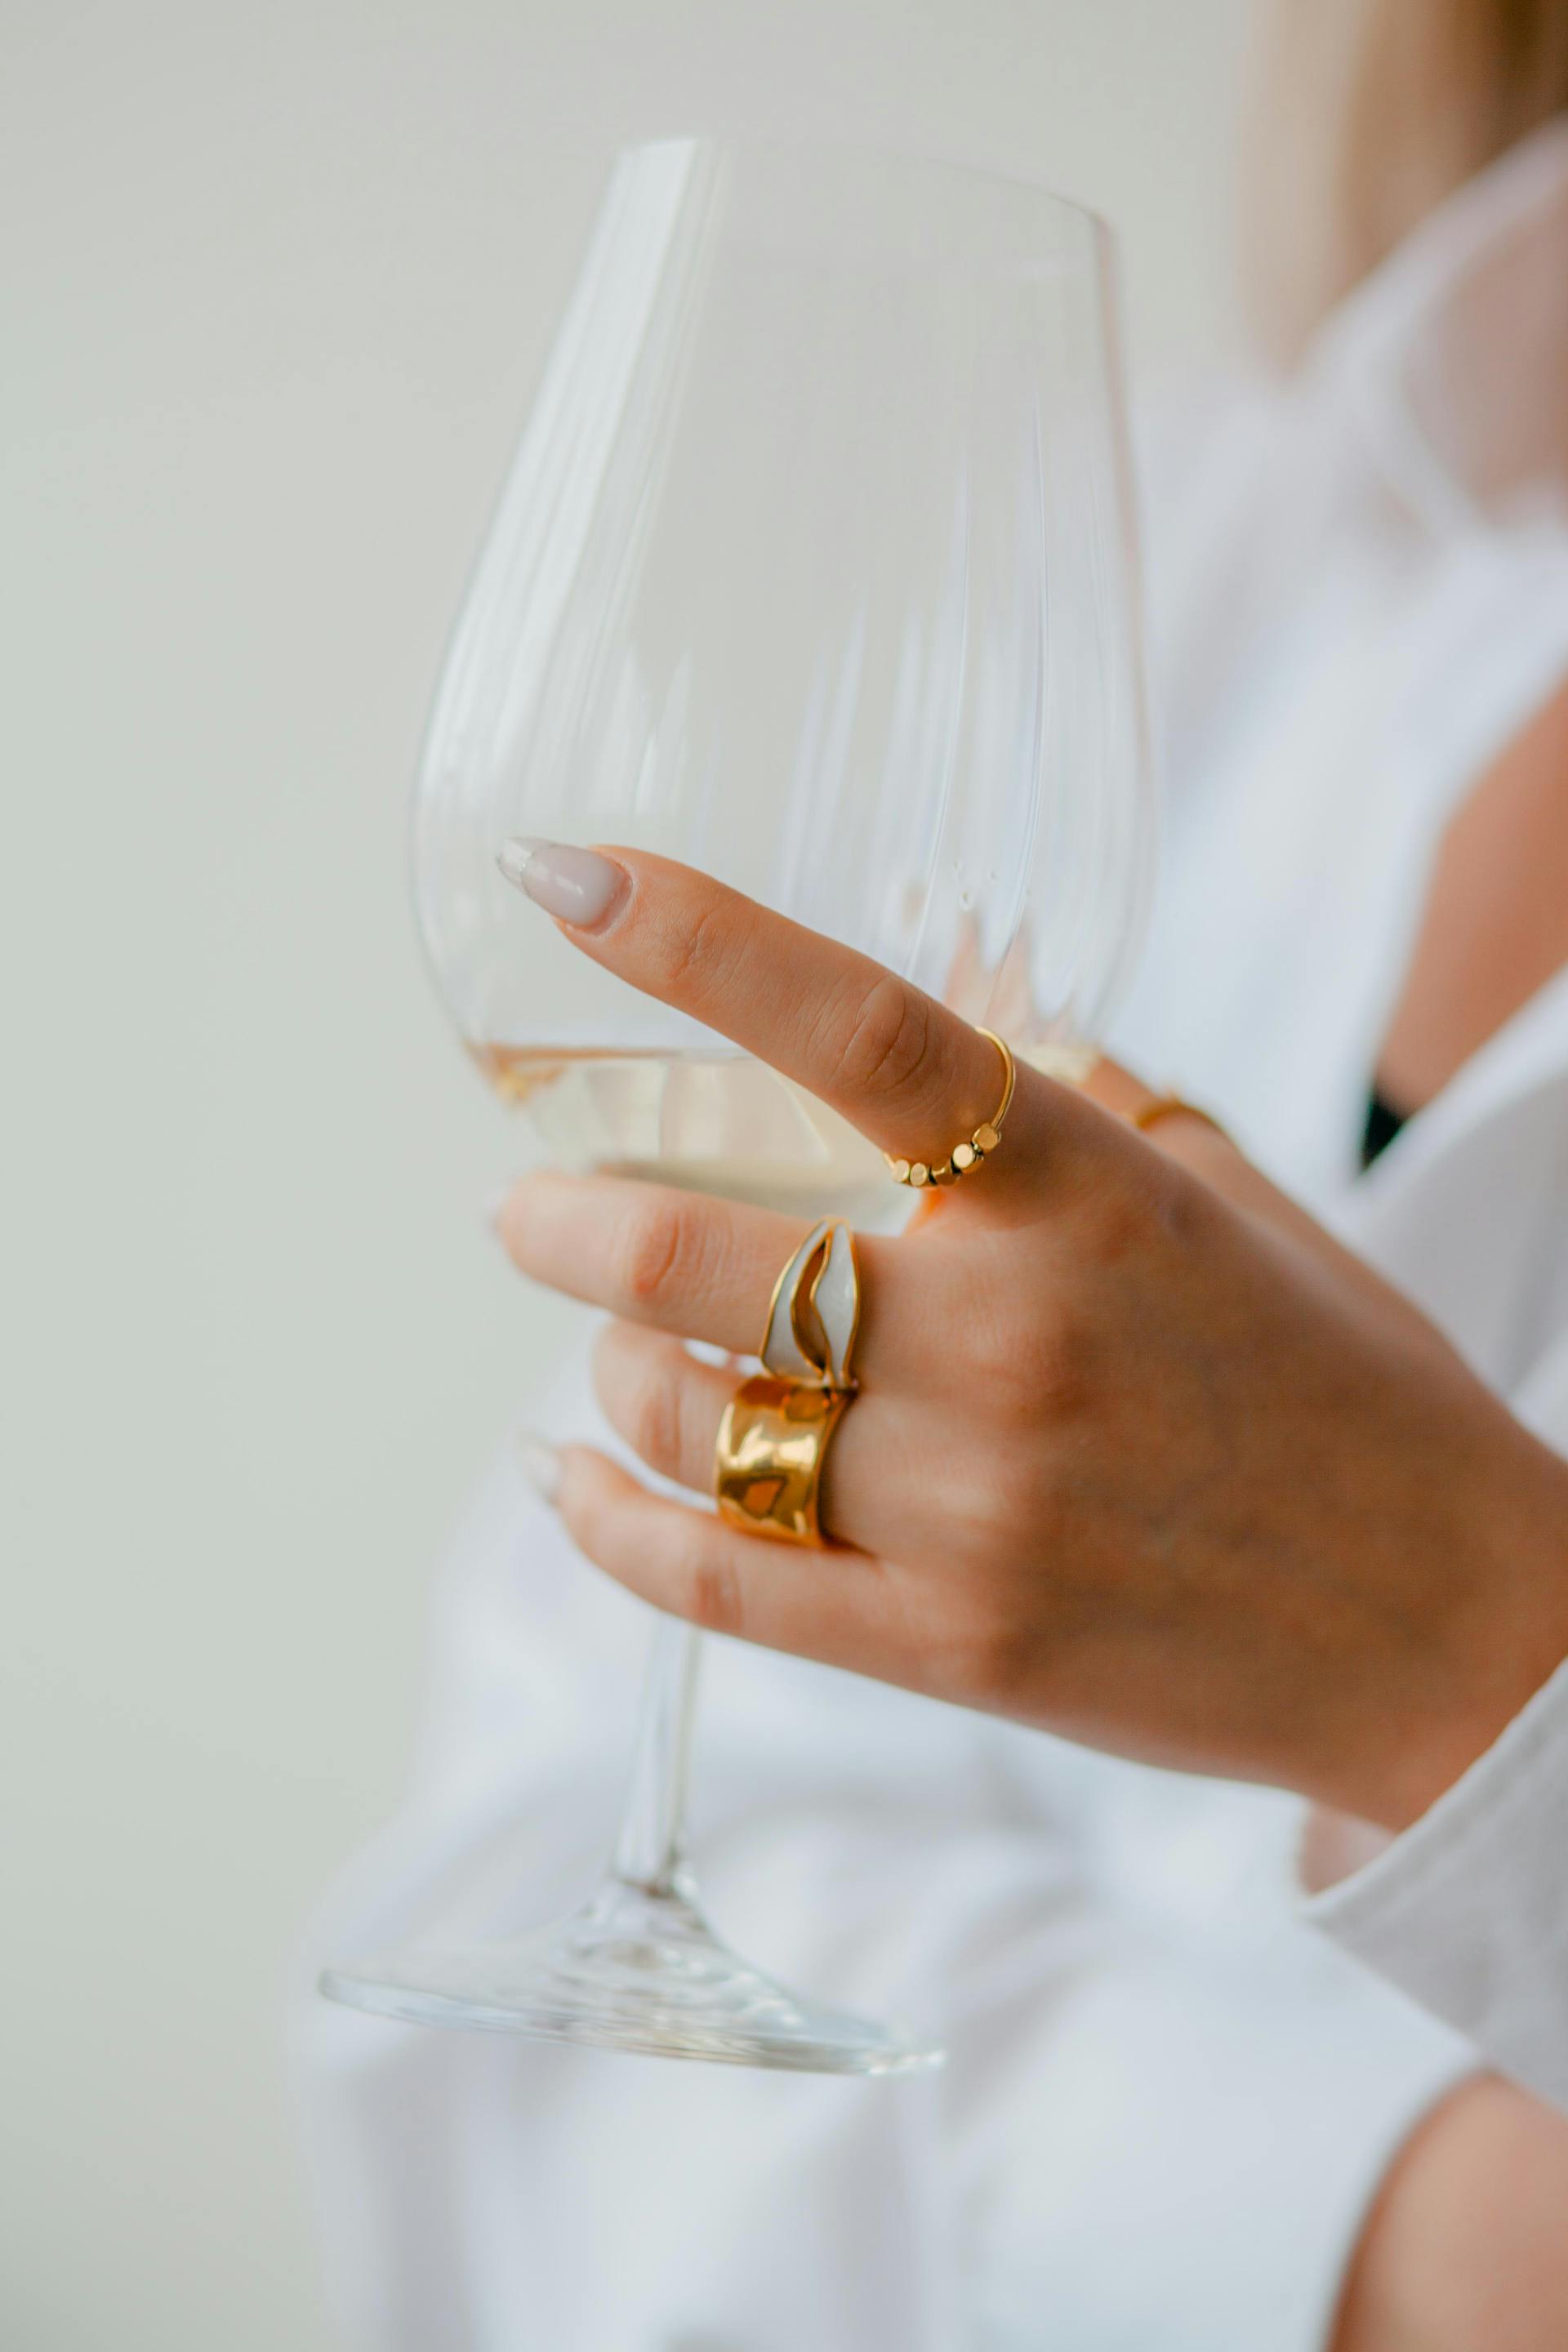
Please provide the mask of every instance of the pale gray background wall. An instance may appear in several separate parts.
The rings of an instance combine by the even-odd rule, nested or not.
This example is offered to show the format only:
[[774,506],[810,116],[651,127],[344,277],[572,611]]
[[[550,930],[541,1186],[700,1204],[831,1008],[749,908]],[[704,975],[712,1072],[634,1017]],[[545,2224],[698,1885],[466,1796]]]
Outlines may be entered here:
[[445,631],[614,145],[680,127],[785,129],[892,142],[1042,176],[1100,205],[1124,230],[1132,350],[1143,366],[1228,345],[1237,91],[1257,0],[0,0],[0,238],[5,244],[0,599],[4,744],[5,1592],[0,1664],[6,1771],[0,2208],[0,2341],[20,2352],[316,2352],[336,2341],[323,2308],[280,2071],[278,1998],[289,1937],[314,1890],[395,1801],[411,1733],[426,1563],[474,1466],[504,1433],[554,1325],[500,1265],[479,1212],[518,1147],[452,1047],[426,990],[405,909],[401,804]]

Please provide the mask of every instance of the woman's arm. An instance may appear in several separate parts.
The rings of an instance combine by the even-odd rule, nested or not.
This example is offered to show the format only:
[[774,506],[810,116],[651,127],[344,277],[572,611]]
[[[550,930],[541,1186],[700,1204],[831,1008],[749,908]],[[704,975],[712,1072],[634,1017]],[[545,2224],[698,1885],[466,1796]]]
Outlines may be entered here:
[[1462,2084],[1425,2120],[1392,2167],[1371,2213],[1349,2276],[1333,2341],[1333,2352],[1559,2352],[1568,2342],[1568,2120],[1495,2076]]

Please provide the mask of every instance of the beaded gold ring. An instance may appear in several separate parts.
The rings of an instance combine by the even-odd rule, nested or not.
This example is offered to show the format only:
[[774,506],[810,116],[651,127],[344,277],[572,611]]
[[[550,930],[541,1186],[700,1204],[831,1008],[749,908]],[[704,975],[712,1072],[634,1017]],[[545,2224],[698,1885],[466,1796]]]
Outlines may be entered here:
[[1003,1038],[986,1028],[978,1032],[990,1040],[1003,1059],[1004,1088],[1000,1104],[989,1120],[977,1127],[967,1139],[960,1142],[941,1162],[909,1159],[889,1153],[883,1154],[895,1182],[915,1189],[952,1185],[974,1170],[1000,1146],[1003,1124],[1014,1096],[1016,1066],[1012,1052]]

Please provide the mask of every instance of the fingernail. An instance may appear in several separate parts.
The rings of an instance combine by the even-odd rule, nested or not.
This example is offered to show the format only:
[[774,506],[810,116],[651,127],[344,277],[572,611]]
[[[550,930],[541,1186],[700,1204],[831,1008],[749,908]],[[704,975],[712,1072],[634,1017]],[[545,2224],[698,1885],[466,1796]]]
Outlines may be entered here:
[[498,1234],[502,1233],[505,1212],[512,1196],[513,1187],[506,1186],[494,1192],[485,1204],[484,1214],[487,1223]]
[[562,1472],[560,1456],[554,1448],[531,1433],[523,1432],[519,1434],[517,1441],[518,1458],[524,1475],[546,1503],[553,1505],[558,1498]]
[[625,869],[593,850],[529,836],[509,838],[498,852],[497,864],[505,877],[549,914],[579,928],[590,928],[603,919],[625,888],[627,878]]

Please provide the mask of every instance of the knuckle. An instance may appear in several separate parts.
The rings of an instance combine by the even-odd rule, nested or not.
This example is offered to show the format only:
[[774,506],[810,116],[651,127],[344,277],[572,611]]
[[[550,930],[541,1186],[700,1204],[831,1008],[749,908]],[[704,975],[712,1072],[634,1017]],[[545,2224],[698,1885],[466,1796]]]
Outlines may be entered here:
[[680,1429],[679,1400],[673,1365],[667,1363],[647,1366],[627,1401],[623,1420],[623,1433],[639,1457],[656,1469],[666,1469],[679,1459]]
[[631,1307],[650,1309],[679,1289],[689,1272],[697,1247],[691,1213],[678,1202],[639,1203],[627,1218],[620,1240],[616,1286],[621,1298]]
[[1194,1237],[1203,1212],[1203,1192],[1175,1163],[1149,1151],[1148,1163],[1101,1193],[1095,1203],[1089,1237],[1094,1265],[1101,1274],[1131,1266],[1141,1258],[1171,1244],[1183,1246]]
[[974,1320],[965,1348],[965,1370],[990,1413],[1009,1429],[1036,1427],[1079,1417],[1089,1405],[1094,1377],[1094,1336],[1090,1321],[1069,1302],[1058,1297],[1023,1318],[1008,1308]]
[[999,1600],[971,1600],[963,1612],[943,1624],[942,1643],[930,1660],[926,1678],[934,1694],[954,1702],[1005,1711],[1027,1685],[1037,1639],[1035,1630]]
[[658,992],[683,1004],[700,1003],[721,988],[735,949],[733,924],[725,915],[725,901],[715,896],[684,906],[680,922],[658,924],[649,941],[650,977]]
[[1027,1713],[1026,1702],[1037,1678],[1040,1635],[1036,1622],[1015,1612],[996,1611],[988,1613],[974,1630],[968,1664],[978,1694],[989,1706],[1005,1713]]
[[1226,1222],[1231,1213],[1201,1180],[1174,1161],[1163,1161],[1151,1174],[1147,1212],[1148,1223],[1160,1244],[1184,1253],[1209,1247],[1218,1226]]
[[680,1613],[703,1632],[739,1635],[743,1632],[743,1587],[736,1563],[720,1549],[704,1547],[693,1550],[686,1559],[679,1580]]
[[928,1068],[932,1049],[931,1009],[927,1000],[891,973],[883,972],[849,1006],[837,1052],[839,1078],[847,1093],[885,1098],[906,1092]]

